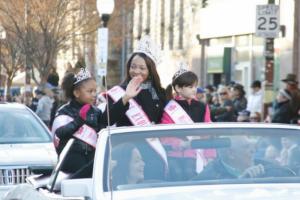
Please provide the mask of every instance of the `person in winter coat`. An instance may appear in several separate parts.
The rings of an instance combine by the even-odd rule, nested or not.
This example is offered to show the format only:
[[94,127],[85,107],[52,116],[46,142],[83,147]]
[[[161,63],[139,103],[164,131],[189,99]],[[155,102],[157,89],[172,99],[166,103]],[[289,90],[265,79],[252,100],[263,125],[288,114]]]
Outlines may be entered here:
[[[140,86],[141,90],[138,95],[134,97],[130,103],[130,112],[126,112],[126,114],[120,114],[120,118],[115,123],[116,126],[135,126],[156,124],[160,122],[165,104],[166,104],[165,90],[162,88],[159,75],[156,68],[160,60],[160,48],[151,40],[149,36],[144,36],[139,42],[137,47],[132,54],[129,59],[126,66],[126,77],[124,82],[112,88],[107,92],[109,105],[117,101],[118,98],[128,86],[128,84],[134,77],[139,77],[143,80]],[[140,144],[138,148],[146,162],[151,160],[151,162],[145,163],[145,180],[150,179],[162,180],[165,179],[167,172],[167,160],[161,158],[166,158],[164,151],[159,153],[164,155],[159,155],[158,152],[150,141],[145,141],[138,144]],[[158,141],[156,144],[160,145]]]
[[[172,79],[172,84],[169,85],[167,89],[167,96],[171,97],[172,93],[172,88],[174,89],[176,94],[169,102],[165,107],[161,123],[168,124],[172,123],[181,124],[197,122],[211,122],[209,106],[200,101],[196,100],[196,95],[198,79],[197,75],[191,71],[181,69],[176,72]],[[189,148],[190,139],[186,138],[167,137],[161,139],[164,146],[171,149],[167,151],[170,171],[169,177],[171,181],[187,180],[191,178],[196,175],[196,165],[197,151]],[[209,155],[204,155],[201,157],[206,157]],[[201,153],[209,153],[207,151]]]
[[227,87],[223,86],[218,89],[218,94],[219,104],[216,105],[211,107],[211,112],[216,122],[231,122],[235,121],[235,115],[233,103],[229,95],[229,90]]
[[[76,173],[78,177],[90,177],[92,173],[92,167],[97,139],[97,132],[102,128],[106,127],[108,122],[106,111],[104,113],[93,105],[96,97],[96,81],[91,76],[89,72],[85,69],[81,69],[78,74],[69,73],[65,75],[62,84],[62,88],[69,101],[68,103],[64,105],[58,110],[52,126],[52,132],[55,137],[55,142],[57,149],[59,155],[65,146],[69,139],[74,138],[75,140],[63,163],[61,170],[66,173]],[[140,78],[135,78],[130,81],[124,94],[117,102],[112,105],[110,119],[113,122],[117,120],[120,114],[125,113],[129,106],[128,101],[139,93]],[[118,109],[118,113],[114,111]]]
[[236,118],[239,114],[238,113],[245,110],[247,107],[247,100],[245,96],[246,92],[245,94],[244,87],[240,84],[235,84],[233,87],[233,104]]
[[51,115],[51,111],[53,104],[54,101],[53,96],[54,95],[51,89],[47,88],[44,88],[42,97],[38,100],[37,108],[35,112],[40,117],[47,127],[49,127],[50,123]]
[[291,93],[286,89],[282,89],[284,90],[280,90],[278,94],[275,102],[274,111],[273,113],[271,122],[274,123],[285,123],[289,124],[293,118],[293,111],[290,103],[292,98]]

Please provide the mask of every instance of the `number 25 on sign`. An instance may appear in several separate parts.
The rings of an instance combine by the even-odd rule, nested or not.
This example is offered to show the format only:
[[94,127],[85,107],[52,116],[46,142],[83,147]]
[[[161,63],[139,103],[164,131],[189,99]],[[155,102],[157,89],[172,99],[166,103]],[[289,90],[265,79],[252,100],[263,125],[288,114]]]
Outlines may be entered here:
[[277,5],[272,4],[269,4],[265,5],[257,5],[256,10],[256,30],[255,35],[261,37],[269,38],[273,38],[278,37],[278,34],[280,30],[280,25],[279,18],[280,20],[279,10],[279,6]]

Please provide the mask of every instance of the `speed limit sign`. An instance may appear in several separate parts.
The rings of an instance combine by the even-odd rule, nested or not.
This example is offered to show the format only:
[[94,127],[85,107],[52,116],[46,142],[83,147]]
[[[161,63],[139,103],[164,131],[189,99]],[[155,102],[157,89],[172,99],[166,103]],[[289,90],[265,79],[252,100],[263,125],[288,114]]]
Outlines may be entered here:
[[256,30],[255,35],[260,37],[269,38],[274,38],[278,37],[278,34],[280,30],[280,23],[279,21],[280,17],[279,10],[279,6],[277,5],[272,4],[269,4],[265,5],[257,5],[256,10]]

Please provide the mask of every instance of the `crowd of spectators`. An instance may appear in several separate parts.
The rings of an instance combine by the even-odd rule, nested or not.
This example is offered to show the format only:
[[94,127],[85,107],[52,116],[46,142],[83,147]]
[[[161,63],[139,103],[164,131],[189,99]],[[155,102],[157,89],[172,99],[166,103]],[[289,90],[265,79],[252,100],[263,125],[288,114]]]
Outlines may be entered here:
[[264,92],[262,87],[262,83],[258,80],[253,81],[251,85],[251,94],[247,95],[243,85],[233,82],[227,85],[220,85],[217,87],[210,85],[206,86],[204,89],[200,88],[197,91],[197,98],[210,106],[212,121],[217,122],[270,122],[275,123],[296,124],[300,122],[300,92],[296,75],[289,73],[285,79],[281,80],[286,86],[282,89],[278,90],[274,101],[269,105],[265,104],[264,99]]

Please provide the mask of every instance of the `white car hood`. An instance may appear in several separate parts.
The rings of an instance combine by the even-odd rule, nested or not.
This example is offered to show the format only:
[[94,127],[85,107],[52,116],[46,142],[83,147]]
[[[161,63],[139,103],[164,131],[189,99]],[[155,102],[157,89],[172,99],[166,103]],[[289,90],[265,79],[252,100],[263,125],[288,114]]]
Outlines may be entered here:
[[[114,200],[156,200],[160,199],[177,200],[222,200],[226,199],[235,200],[264,200],[268,199],[277,200],[296,199],[300,199],[300,184],[296,183],[284,184],[277,183],[279,184],[242,184],[220,185],[207,185],[209,186],[201,185],[194,186],[174,187],[168,187],[145,189],[139,189],[124,191],[114,192],[113,197]],[[110,196],[109,192],[107,195]]]
[[49,166],[49,165],[53,166],[56,164],[57,160],[57,155],[55,150],[53,144],[49,143],[42,143],[38,144],[1,144],[0,147],[0,168],[4,166],[25,165],[45,165]]

